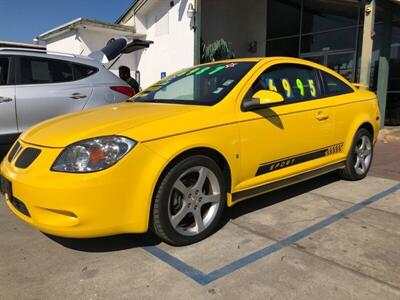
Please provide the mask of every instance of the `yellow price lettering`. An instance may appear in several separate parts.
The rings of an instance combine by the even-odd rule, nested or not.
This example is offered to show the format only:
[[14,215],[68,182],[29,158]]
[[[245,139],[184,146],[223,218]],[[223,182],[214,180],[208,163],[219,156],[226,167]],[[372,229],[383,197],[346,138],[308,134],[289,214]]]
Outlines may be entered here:
[[291,98],[293,95],[291,87],[289,81],[287,79],[283,79],[281,80],[282,84],[282,85],[286,93],[286,96],[289,98]]
[[312,97],[316,97],[316,89],[315,84],[313,80],[308,80],[308,81],[310,88],[310,92],[312,96]]
[[274,83],[274,80],[273,79],[269,79],[268,82],[269,90],[273,91],[278,92],[278,91]]

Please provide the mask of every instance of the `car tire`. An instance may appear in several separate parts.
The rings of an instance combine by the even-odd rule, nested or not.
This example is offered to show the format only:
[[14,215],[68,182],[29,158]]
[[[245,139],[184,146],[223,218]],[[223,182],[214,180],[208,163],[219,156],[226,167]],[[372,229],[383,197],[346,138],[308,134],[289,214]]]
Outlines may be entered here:
[[214,160],[206,156],[196,155],[179,161],[166,171],[160,180],[154,195],[152,210],[152,227],[156,235],[169,244],[176,246],[183,246],[198,242],[213,233],[217,228],[226,203],[227,191],[226,184],[223,173]]
[[373,153],[373,140],[372,136],[370,132],[364,128],[360,128],[356,133],[354,137],[352,145],[347,157],[346,164],[344,169],[339,172],[342,178],[353,181],[360,180],[366,177],[372,163]]

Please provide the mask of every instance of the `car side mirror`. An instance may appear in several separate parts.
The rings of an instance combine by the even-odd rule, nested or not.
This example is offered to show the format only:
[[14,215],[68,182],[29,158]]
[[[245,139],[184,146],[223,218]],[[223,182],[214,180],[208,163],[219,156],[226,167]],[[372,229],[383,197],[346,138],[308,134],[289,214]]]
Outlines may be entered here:
[[284,99],[282,95],[276,92],[268,90],[260,90],[253,95],[252,99],[245,100],[242,105],[243,112],[244,111],[251,111],[268,107],[272,104],[280,103],[284,101]]

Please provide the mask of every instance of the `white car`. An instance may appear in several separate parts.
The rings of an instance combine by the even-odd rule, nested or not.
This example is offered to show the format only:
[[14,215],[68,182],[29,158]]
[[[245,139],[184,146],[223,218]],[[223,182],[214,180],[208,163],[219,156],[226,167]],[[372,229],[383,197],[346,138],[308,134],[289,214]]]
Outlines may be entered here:
[[105,68],[103,64],[110,61],[122,53],[126,53],[149,47],[150,42],[137,40],[129,42],[125,37],[113,41],[100,51],[94,52],[88,57],[47,52],[46,50],[36,50],[13,48],[0,48],[0,157],[18,137],[20,133],[37,123],[65,113],[76,112],[85,109],[124,101],[134,95],[134,91],[129,85]]

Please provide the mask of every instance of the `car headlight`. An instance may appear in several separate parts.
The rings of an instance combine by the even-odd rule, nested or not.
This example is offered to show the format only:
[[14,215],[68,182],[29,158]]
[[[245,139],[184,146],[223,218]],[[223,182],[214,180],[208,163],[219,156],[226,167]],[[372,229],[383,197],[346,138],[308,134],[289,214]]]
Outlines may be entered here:
[[124,156],[136,145],[136,142],[127,138],[119,136],[108,136],[104,137],[100,137],[81,141],[68,146],[59,156],[51,168],[52,171],[75,173],[86,173],[98,171],[106,169],[110,167],[120,160]]

